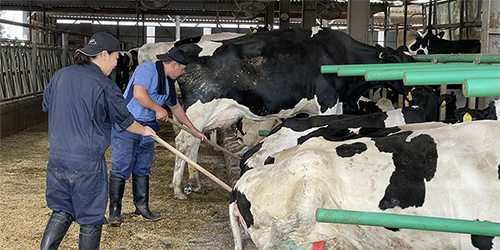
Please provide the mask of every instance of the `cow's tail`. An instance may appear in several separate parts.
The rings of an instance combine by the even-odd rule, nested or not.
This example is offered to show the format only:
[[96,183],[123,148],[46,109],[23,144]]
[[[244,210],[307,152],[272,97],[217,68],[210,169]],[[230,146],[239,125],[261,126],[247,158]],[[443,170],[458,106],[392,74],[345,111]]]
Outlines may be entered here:
[[243,246],[242,242],[241,231],[239,225],[239,220],[238,218],[240,215],[239,211],[237,207],[236,201],[229,203],[229,215],[232,233],[233,233],[233,237],[235,246],[235,250],[243,250]]

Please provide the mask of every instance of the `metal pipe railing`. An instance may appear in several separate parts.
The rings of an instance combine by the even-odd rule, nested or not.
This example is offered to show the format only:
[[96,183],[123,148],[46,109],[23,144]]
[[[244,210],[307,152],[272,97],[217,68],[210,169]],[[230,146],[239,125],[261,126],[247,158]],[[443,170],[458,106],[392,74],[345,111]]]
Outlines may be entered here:
[[324,209],[320,208],[316,210],[316,222],[323,222],[349,224],[373,226],[378,226],[392,228],[402,228],[424,230],[448,232],[461,233],[485,236],[500,236],[500,223],[483,221],[466,220],[432,217],[409,215],[354,211],[330,209]]
[[496,68],[497,69],[484,69],[453,71],[427,71],[429,72],[421,71],[405,72],[403,78],[403,83],[410,86],[417,85],[445,84],[459,84],[463,83],[464,79],[481,78],[500,78],[500,69]]
[[464,80],[462,87],[462,91],[465,97],[477,97],[496,96],[500,96],[500,78],[488,78],[474,79],[468,78]]
[[366,70],[364,75],[366,81],[374,81],[397,80],[402,80],[405,72],[424,71],[428,72],[433,71],[438,71],[442,72],[447,71],[460,71],[465,70],[488,69],[496,69],[500,71],[500,66],[497,65],[483,64],[476,65],[478,64],[467,63],[466,65],[460,64],[453,63],[440,67],[435,67],[431,66],[427,67],[409,68],[394,69],[374,70]]
[[407,68],[409,64],[410,65],[425,65],[427,66],[434,65],[428,62],[422,62],[420,63],[395,63],[373,64],[356,64],[334,65],[322,65],[320,69],[321,73],[338,73],[339,68],[347,68],[358,69],[361,73],[358,75],[363,75],[366,68],[399,68]]
[[435,54],[433,55],[413,55],[413,58],[418,62],[434,62],[432,63],[441,62],[463,62],[486,63],[500,63],[500,54]]

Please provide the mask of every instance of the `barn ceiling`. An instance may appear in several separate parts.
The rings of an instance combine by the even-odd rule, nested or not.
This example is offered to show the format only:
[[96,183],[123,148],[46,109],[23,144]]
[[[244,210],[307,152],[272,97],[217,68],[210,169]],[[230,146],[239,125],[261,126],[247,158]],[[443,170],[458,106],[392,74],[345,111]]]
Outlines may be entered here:
[[[279,1],[267,0],[157,0],[59,0],[49,1],[27,0],[1,0],[0,5],[2,10],[17,10],[42,12],[47,13],[60,13],[86,15],[103,15],[130,16],[145,15],[149,17],[162,17],[175,15],[195,17],[207,17],[211,18],[224,17],[230,17],[236,19],[253,19],[259,17],[263,18],[266,8],[273,5],[275,16],[279,16]],[[345,17],[347,9],[347,0],[318,0],[317,3],[317,9],[318,17],[330,20]],[[302,8],[302,1],[298,0],[290,0],[290,18],[301,18]],[[384,0],[371,0],[371,12],[375,13],[383,11],[384,7]],[[402,1],[398,0],[387,0],[388,4],[394,6],[401,6]]]

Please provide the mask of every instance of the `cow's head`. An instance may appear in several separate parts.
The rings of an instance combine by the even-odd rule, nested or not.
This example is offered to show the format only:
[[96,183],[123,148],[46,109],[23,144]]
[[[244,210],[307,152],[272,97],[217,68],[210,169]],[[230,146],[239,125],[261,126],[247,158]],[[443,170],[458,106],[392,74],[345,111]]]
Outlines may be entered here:
[[428,29],[426,33],[424,34],[418,32],[419,35],[416,37],[415,41],[408,45],[409,50],[410,54],[414,55],[421,54],[425,54],[427,55],[429,51],[429,47],[434,39],[442,39],[445,33],[444,31],[439,32],[437,35],[434,35],[431,29]]
[[395,50],[389,47],[384,47],[380,45],[376,44],[375,46],[378,53],[378,57],[385,63],[400,63],[415,62],[414,58],[409,54],[408,49],[406,46],[401,46],[399,47]]

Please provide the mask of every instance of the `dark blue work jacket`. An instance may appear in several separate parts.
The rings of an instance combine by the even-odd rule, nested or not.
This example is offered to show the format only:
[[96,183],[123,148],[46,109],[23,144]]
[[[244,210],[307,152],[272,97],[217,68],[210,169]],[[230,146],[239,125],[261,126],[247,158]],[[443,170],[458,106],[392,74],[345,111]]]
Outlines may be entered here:
[[115,123],[124,130],[134,122],[134,117],[128,110],[121,92],[115,83],[104,75],[99,67],[93,63],[83,65],[77,65],[66,67],[57,71],[44,91],[42,109],[49,114],[49,128],[50,156],[74,159],[95,159],[103,156],[110,144],[112,123]]

